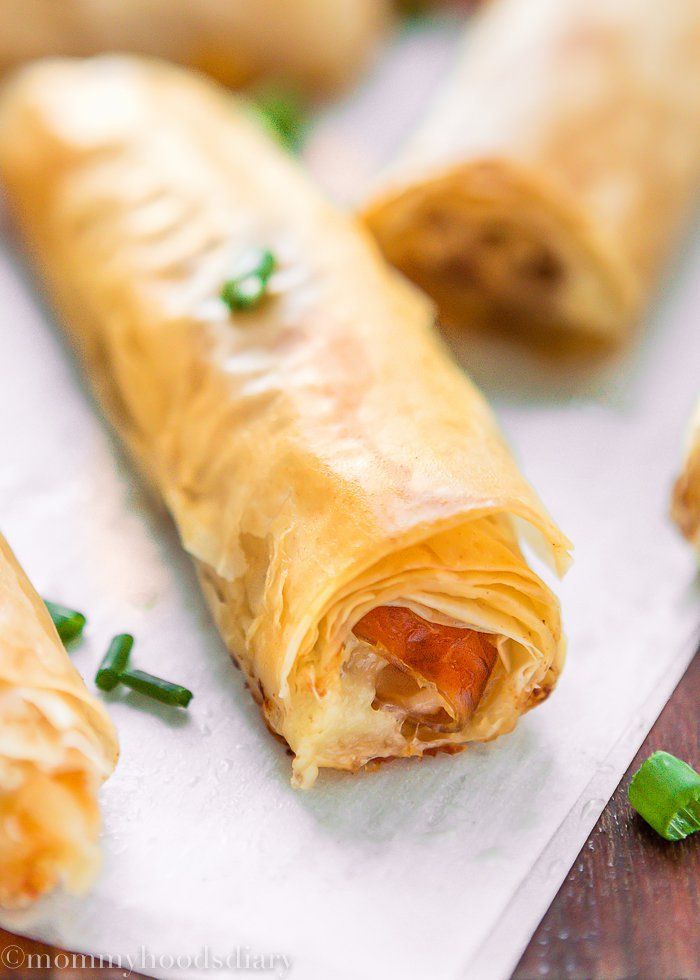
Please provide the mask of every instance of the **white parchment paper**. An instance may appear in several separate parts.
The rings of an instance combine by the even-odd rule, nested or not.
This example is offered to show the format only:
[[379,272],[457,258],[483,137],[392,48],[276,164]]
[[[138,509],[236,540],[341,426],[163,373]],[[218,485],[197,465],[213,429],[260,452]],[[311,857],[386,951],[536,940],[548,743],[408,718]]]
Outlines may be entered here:
[[[616,363],[580,379],[548,373],[506,348],[477,350],[470,342],[459,351],[496,408],[524,468],[576,546],[576,564],[560,589],[570,641],[568,663],[557,692],[545,705],[525,718],[514,735],[457,756],[394,764],[361,776],[323,774],[313,792],[302,794],[289,787],[290,759],[267,731],[208,618],[192,572],[167,518],[147,498],[95,408],[67,349],[8,245],[0,255],[0,513],[1,527],[42,594],[87,611],[90,628],[73,658],[89,683],[111,634],[127,630],[135,634],[134,664],[185,683],[196,695],[187,714],[155,705],[133,693],[106,696],[123,745],[119,769],[104,788],[104,870],[91,895],[81,901],[55,895],[30,912],[2,916],[5,927],[72,949],[100,954],[125,968],[159,976],[240,974],[245,968],[308,980],[504,978],[514,965],[621,775],[692,655],[700,612],[694,560],[667,519],[668,494],[679,459],[681,435],[700,380],[700,247],[691,248],[634,349]],[[322,120],[307,153],[310,163],[332,191],[344,198],[387,154],[449,62],[452,31],[403,37],[362,91]]]

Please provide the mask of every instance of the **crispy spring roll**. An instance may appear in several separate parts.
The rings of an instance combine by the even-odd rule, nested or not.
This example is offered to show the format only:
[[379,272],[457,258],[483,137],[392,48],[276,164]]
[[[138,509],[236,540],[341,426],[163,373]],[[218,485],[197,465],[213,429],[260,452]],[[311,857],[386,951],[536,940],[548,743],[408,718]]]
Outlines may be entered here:
[[397,161],[380,178],[364,205],[364,216],[387,258],[435,298],[443,319],[453,328],[468,326],[502,330],[540,344],[610,346],[624,337],[643,309],[666,254],[691,206],[700,176],[700,4],[695,0],[494,0],[470,29],[455,75]]
[[[373,759],[404,756],[490,739],[513,728],[518,716],[550,693],[563,663],[559,603],[520,554],[516,523],[527,522],[547,544],[560,570],[566,565],[568,543],[519,473],[481,396],[448,358],[433,333],[433,306],[383,262],[367,234],[317,193],[303,173],[225,94],[181,69],[132,59],[106,58],[87,62],[52,62],[28,69],[7,93],[0,111],[0,168],[30,251],[104,405],[172,513],[226,644],[241,667],[271,729],[284,737],[294,752],[293,783],[308,788],[322,766],[354,771]],[[234,312],[218,297],[243,255],[253,248],[272,250],[277,266],[257,307]]]
[[115,769],[118,752],[116,733],[102,705],[90,695],[62,645],[46,607],[32,587],[4,539],[0,535],[0,908],[24,907],[61,882],[71,892],[81,893],[90,883],[100,862],[97,841],[100,823],[97,793],[102,782]]
[[90,55],[112,51],[127,51],[162,57],[203,71],[229,85],[239,86],[265,76],[296,83],[311,94],[332,92],[352,79],[366,62],[388,22],[390,0],[159,0],[2,0],[0,7],[0,71],[40,57],[62,55]]
[[700,400],[691,421],[687,436],[682,470],[674,486],[672,505],[672,515],[683,534],[700,553]]

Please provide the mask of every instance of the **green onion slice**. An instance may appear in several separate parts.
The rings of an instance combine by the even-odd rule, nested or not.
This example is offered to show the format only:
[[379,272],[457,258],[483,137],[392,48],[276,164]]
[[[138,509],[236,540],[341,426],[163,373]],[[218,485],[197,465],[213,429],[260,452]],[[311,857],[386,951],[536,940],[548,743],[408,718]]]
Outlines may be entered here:
[[284,148],[295,155],[301,151],[307,133],[307,114],[303,99],[297,93],[274,86],[258,92],[253,101],[253,111]]
[[239,262],[233,277],[225,281],[220,292],[220,297],[232,311],[243,311],[253,309],[258,306],[265,294],[269,280],[276,267],[276,258],[270,250],[255,248],[244,253]]
[[84,627],[86,623],[86,617],[81,613],[50,601],[44,600],[47,608],[61,640],[65,644],[81,636]]
[[688,764],[664,751],[659,751],[652,754],[642,765],[633,778],[628,791],[628,798],[631,805],[650,826],[665,839],[671,841],[681,840],[700,829],[700,775]]
[[192,692],[183,686],[173,683],[140,670],[126,670],[120,674],[120,681],[130,688],[165,704],[187,708],[193,696]]
[[95,682],[97,687],[104,691],[112,691],[121,680],[121,675],[127,667],[130,653],[134,642],[133,636],[129,634],[120,634],[113,638],[95,676]]

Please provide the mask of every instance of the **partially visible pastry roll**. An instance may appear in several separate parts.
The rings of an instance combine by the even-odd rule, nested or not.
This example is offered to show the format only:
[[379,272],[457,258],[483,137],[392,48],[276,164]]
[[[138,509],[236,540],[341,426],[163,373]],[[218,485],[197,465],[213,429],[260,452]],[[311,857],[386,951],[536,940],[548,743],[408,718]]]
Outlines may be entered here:
[[100,821],[97,793],[102,782],[115,768],[118,752],[116,733],[102,705],[90,695],[62,645],[46,607],[32,587],[4,539],[0,535],[0,908],[24,907],[60,883],[75,894],[87,889],[99,865],[98,836]]
[[357,770],[370,760],[448,750],[510,732],[522,713],[547,698],[565,659],[559,603],[521,554],[517,534],[524,523],[540,534],[560,571],[567,565],[569,544],[519,472],[483,399],[443,350],[433,331],[434,312],[427,300],[386,265],[358,223],[323,199],[300,168],[223,92],[178,68],[134,59],[108,58],[84,62],[53,62],[28,68],[8,91],[0,110],[0,170],[29,249],[100,399],[170,510],[227,646],[243,669],[269,726],[291,745],[295,786],[309,787],[322,767]]
[[682,469],[674,487],[672,503],[672,515],[683,534],[700,553],[700,401],[698,401],[688,432]]
[[700,2],[687,0],[493,0],[470,27],[458,68],[417,132],[362,205],[364,217],[388,259],[435,298],[444,321],[455,327],[498,329],[544,345],[590,344],[610,346],[623,338],[643,310],[670,248],[691,211],[700,178]]
[[0,71],[40,57],[52,55],[89,55],[113,51],[126,51],[162,57],[200,70],[231,86],[239,86],[264,77],[295,83],[309,94],[326,94],[348,83],[367,62],[389,20],[390,0],[191,0],[2,0],[0,7]]

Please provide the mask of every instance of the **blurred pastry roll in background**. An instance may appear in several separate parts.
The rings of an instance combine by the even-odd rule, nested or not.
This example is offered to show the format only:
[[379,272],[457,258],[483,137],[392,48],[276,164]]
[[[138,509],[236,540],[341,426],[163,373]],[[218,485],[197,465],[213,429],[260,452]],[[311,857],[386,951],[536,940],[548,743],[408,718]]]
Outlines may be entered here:
[[161,57],[196,68],[231,86],[239,86],[266,77],[297,85],[309,95],[330,93],[349,82],[368,61],[389,20],[390,0],[175,0],[2,0],[0,7],[0,71],[48,55],[89,55],[109,51],[126,51]]
[[700,553],[700,401],[698,401],[687,435],[682,471],[677,480],[674,488],[672,506],[672,515],[682,532]]
[[171,511],[225,642],[242,669],[270,728],[292,746],[295,785],[309,787],[322,767],[356,770],[372,759],[418,755],[500,736],[551,692],[563,667],[564,647],[558,601],[521,553],[517,534],[526,523],[563,571],[570,546],[518,470],[482,397],[447,356],[433,332],[434,309],[424,296],[386,265],[371,239],[352,218],[328,203],[297,166],[228,94],[179,68],[124,57],[79,62],[57,61],[28,68],[7,91],[0,112],[0,171],[31,255],[103,405]]
[[97,794],[102,781],[114,770],[118,753],[116,733],[102,705],[89,694],[61,642],[46,607],[32,587],[4,539],[0,535],[0,908],[23,907],[60,883],[73,892],[82,892],[90,883],[99,865],[98,835],[100,822]]
[[446,323],[498,329],[550,344],[587,341],[608,344],[619,340],[642,311],[670,249],[694,204],[700,173],[700,2],[689,0],[493,0],[470,26],[456,72],[396,162],[380,178],[362,207],[367,222],[388,259],[433,296]]

